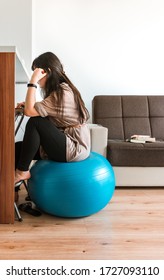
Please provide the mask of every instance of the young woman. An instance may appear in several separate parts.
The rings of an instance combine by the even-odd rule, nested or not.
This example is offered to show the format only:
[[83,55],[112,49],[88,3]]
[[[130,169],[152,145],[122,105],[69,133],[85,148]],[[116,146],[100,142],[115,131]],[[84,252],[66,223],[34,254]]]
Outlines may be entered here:
[[[19,107],[24,106],[24,113],[26,116],[30,116],[26,126],[23,142],[16,143],[15,151],[16,155],[15,163],[16,167],[15,176],[15,187],[23,180],[29,179],[31,175],[29,168],[30,164],[33,159],[48,159],[61,162],[67,162],[84,160],[90,155],[90,133],[86,123],[89,117],[89,114],[79,92],[66,75],[63,69],[63,67],[56,55],[50,52],[47,52],[42,54],[33,61],[32,66],[33,73],[29,82],[25,102],[20,103],[16,106]],[[36,93],[37,85],[39,85],[43,93],[43,100],[40,102],[36,102]]]

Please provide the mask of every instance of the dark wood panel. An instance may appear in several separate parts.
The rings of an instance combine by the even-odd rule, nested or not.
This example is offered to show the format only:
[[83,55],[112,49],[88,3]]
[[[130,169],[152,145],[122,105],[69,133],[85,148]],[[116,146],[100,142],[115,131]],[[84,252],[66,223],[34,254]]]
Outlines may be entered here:
[[15,151],[14,138],[14,116],[15,94],[15,53],[0,53],[0,223],[14,223],[14,155]]

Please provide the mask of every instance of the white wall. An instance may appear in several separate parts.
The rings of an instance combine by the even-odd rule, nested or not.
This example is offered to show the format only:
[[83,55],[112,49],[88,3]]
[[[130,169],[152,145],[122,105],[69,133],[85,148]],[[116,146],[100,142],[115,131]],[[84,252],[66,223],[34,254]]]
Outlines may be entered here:
[[164,26],[164,0],[59,0],[33,0],[33,57],[41,53],[47,51],[52,51],[60,58],[64,65],[66,72],[81,92],[88,108],[91,109],[91,101],[94,95],[99,94],[164,94],[164,38],[163,34]]
[[[25,62],[26,67],[30,71],[31,62],[34,57],[45,51],[52,51],[60,58],[64,65],[68,75],[81,92],[88,108],[91,110],[91,101],[94,95],[99,94],[164,94],[164,38],[163,34],[164,26],[164,0],[56,0],[16,0],[12,1],[0,0],[1,13],[0,22],[0,45],[16,45]],[[22,87],[20,95],[23,91]]]
[[32,0],[16,0],[12,1],[6,0],[0,0],[0,8],[1,12],[0,21],[0,45],[3,46],[16,46],[20,55],[23,59],[25,63],[27,69],[30,70],[32,55],[32,35],[31,37],[32,31]]
[[[30,74],[32,55],[32,0],[16,0],[12,1],[6,0],[0,0],[0,8],[1,12],[0,21],[0,46],[16,46],[20,56],[24,61],[25,66]],[[26,85],[22,85],[17,84],[15,94],[15,103],[25,100],[26,89],[27,89]],[[21,127],[18,132],[16,137],[16,141],[21,140],[23,136],[24,130],[24,126],[28,118],[25,118]]]

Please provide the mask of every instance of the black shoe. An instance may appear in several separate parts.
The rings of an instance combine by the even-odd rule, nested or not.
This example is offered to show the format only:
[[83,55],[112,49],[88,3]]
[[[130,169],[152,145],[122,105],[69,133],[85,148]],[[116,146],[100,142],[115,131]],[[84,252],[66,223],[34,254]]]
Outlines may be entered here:
[[17,203],[19,200],[19,195],[18,191],[15,191],[15,202]]
[[18,193],[20,190],[20,184],[16,186],[15,187],[15,202],[17,203],[19,199],[19,193]]
[[41,212],[37,210],[32,208],[32,203],[31,202],[27,202],[27,203],[20,204],[18,207],[18,209],[29,214],[37,217],[42,215],[42,213]]

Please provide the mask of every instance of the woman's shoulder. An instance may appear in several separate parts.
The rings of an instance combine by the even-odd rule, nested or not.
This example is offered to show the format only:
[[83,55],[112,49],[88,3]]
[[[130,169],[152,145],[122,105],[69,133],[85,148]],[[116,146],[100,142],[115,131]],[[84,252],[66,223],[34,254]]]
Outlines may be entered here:
[[[67,96],[69,92],[72,96],[73,94],[73,92],[71,88],[67,83],[64,82],[60,84],[61,88],[62,88],[64,93],[66,93]],[[50,98],[54,97],[52,98],[57,98],[57,92],[56,91],[52,91],[49,96],[50,96]]]
[[68,91],[72,92],[72,89],[71,88],[67,83],[63,82],[60,84],[62,88],[64,91]]
[[64,100],[74,100],[74,94],[71,88],[68,84],[63,82],[61,85],[61,86],[63,90],[63,96]]
[[[74,98],[74,94],[72,90],[68,84],[66,83],[62,83],[61,86],[63,90],[63,101],[65,104],[69,103],[73,103],[75,102]],[[55,103],[58,101],[58,96],[56,92],[57,91],[53,91],[49,96],[49,97],[46,98],[48,102]]]

